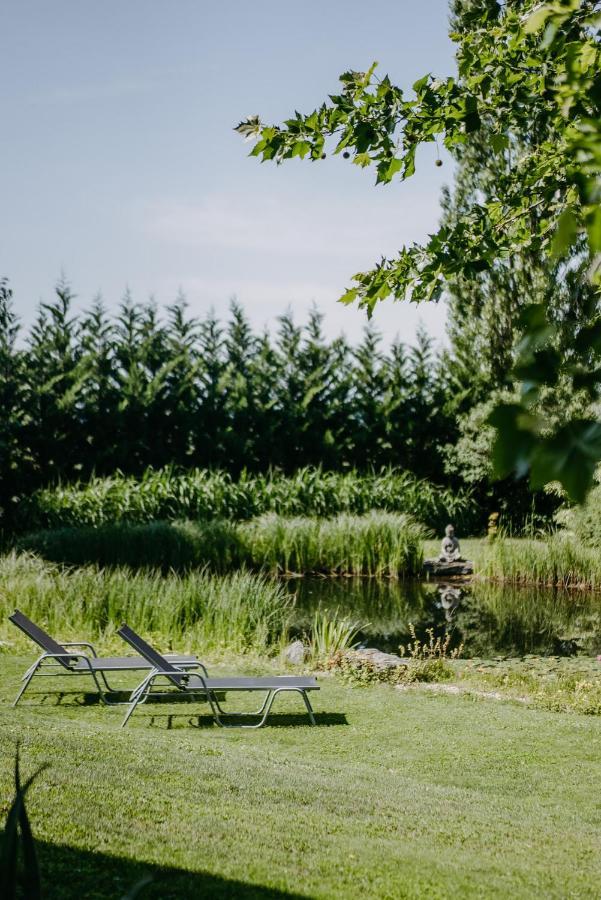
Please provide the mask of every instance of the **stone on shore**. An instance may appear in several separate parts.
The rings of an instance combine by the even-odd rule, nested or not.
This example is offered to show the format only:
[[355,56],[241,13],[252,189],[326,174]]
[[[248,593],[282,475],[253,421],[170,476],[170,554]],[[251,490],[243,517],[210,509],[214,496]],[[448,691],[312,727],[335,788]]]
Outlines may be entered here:
[[375,668],[382,669],[395,668],[400,665],[407,665],[409,660],[401,657],[395,654],[387,653],[374,648],[363,648],[351,651],[355,658],[363,659],[371,663]]
[[423,567],[424,574],[435,576],[456,576],[469,575],[473,574],[474,568],[473,562],[468,560],[453,561],[451,562],[442,561],[436,558],[424,560]]
[[301,640],[295,640],[283,650],[283,654],[286,661],[291,664],[296,665],[300,665],[305,661],[306,650],[305,646]]

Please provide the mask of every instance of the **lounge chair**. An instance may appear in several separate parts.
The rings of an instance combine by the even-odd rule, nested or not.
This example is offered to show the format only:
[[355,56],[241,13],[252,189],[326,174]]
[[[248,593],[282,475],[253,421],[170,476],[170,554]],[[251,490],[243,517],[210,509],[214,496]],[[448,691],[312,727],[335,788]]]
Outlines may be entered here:
[[[99,658],[93,645],[86,641],[62,643],[57,642],[46,632],[17,609],[8,619],[44,651],[25,673],[22,678],[23,684],[13,704],[16,706],[36,674],[43,676],[91,676],[99,694],[101,701],[108,705],[117,705],[117,701],[110,700],[107,695],[118,693],[108,684],[107,673],[152,669],[152,665],[142,656],[126,657],[109,657]],[[195,656],[171,656],[167,658],[183,669],[196,667],[198,662]],[[73,652],[70,648],[79,648],[79,652]]]
[[[316,724],[307,691],[320,690],[315,677],[280,676],[256,677],[209,677],[206,667],[201,662],[197,663],[198,672],[182,671],[177,662],[168,659],[159,653],[125,624],[117,632],[126,642],[152,665],[153,669],[130,696],[131,704],[122,723],[123,728],[138,705],[144,702],[152,692],[157,678],[168,684],[158,685],[162,696],[179,693],[202,696],[208,701],[214,721],[222,727],[260,728],[265,724],[276,695],[283,692],[298,692],[302,696],[312,725]],[[259,710],[249,713],[234,713],[223,710],[217,696],[231,691],[240,692],[265,692],[265,699]],[[223,717],[243,720],[236,723],[225,722]],[[248,720],[258,717],[259,721],[251,724]]]

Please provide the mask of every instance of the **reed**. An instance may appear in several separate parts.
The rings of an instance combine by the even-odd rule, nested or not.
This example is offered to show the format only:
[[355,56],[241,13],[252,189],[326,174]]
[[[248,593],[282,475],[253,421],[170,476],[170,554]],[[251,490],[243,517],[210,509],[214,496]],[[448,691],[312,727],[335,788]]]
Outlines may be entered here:
[[287,519],[272,515],[264,516],[241,527],[251,562],[273,573],[317,573],[333,575],[356,575],[386,577],[401,577],[419,573],[423,559],[422,546],[426,533],[424,528],[408,516],[373,512],[363,516],[341,515],[331,519],[317,519],[302,517]]
[[567,588],[587,588],[593,590],[601,589],[601,557],[597,550],[586,546],[570,535],[558,532],[550,537],[538,540],[499,538],[488,544],[483,543],[476,559],[476,568],[478,575],[519,584],[532,583],[561,586]]
[[271,514],[241,524],[217,520],[208,522],[156,523],[145,525],[116,524],[99,527],[66,528],[30,533],[17,541],[20,551],[33,552],[50,561],[73,565],[128,566],[185,572],[206,566],[218,574],[244,567],[276,574],[309,573],[398,577],[416,573],[421,569],[424,529],[407,516],[385,513],[372,513],[362,516],[340,515],[332,519],[286,518]]
[[47,560],[74,566],[93,564],[101,567],[128,566],[132,568],[158,569],[164,573],[171,571],[184,572],[205,567],[216,573],[224,573],[243,566],[247,559],[235,523],[217,519],[205,522],[158,522],[147,524],[116,523],[97,527],[85,526],[42,530],[21,536],[16,542],[17,550],[35,553]]
[[287,476],[274,472],[253,475],[243,472],[236,481],[228,473],[198,469],[179,473],[173,469],[149,470],[139,479],[120,474],[76,484],[60,485],[38,491],[20,506],[19,527],[21,531],[69,526],[98,526],[110,523],[149,523],[157,521],[224,519],[242,521],[270,512],[288,517],[307,516],[331,517],[341,513],[361,515],[373,509],[410,515],[438,531],[449,521],[453,521],[463,534],[471,532],[480,524],[481,512],[466,490],[453,491],[418,478],[407,472],[391,468],[367,475],[353,471],[338,473],[307,467]]
[[105,569],[89,566],[76,569],[67,569],[32,556],[13,552],[0,558],[0,633],[12,643],[19,637],[15,629],[7,625],[7,617],[16,607],[63,639],[89,637],[111,642],[121,622],[125,621],[167,649],[172,645],[182,652],[225,649],[240,653],[252,651],[265,654],[280,645],[287,632],[292,600],[282,584],[242,570],[223,577],[212,576],[205,571],[163,575],[157,571],[133,571],[127,568]]

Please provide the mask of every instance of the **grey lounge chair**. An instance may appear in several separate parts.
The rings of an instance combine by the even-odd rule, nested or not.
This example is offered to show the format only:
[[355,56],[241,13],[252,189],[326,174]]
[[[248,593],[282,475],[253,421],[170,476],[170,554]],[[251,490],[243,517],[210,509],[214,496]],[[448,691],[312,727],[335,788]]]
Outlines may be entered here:
[[[86,641],[62,643],[57,642],[45,631],[17,609],[8,619],[44,651],[25,673],[22,678],[23,684],[13,704],[16,706],[36,674],[43,676],[86,675],[92,677],[102,702],[108,705],[117,705],[117,701],[111,701],[106,695],[118,693],[108,684],[107,673],[152,669],[152,665],[144,657],[111,657],[99,658],[92,644]],[[198,662],[195,656],[169,656],[169,660],[175,662],[183,669],[196,667]],[[73,652],[70,648],[79,648],[79,652]],[[81,652],[85,649],[90,652]]]
[[[198,673],[184,672],[177,662],[166,659],[124,623],[118,632],[124,640],[153,666],[153,670],[141,683],[132,694],[130,700],[131,704],[122,723],[123,728],[138,705],[146,701],[157,679],[162,679],[168,683],[163,685],[162,695],[179,692],[192,696],[202,696],[208,701],[214,721],[222,727],[260,728],[265,724],[276,695],[282,692],[298,692],[302,696],[312,725],[316,724],[313,711],[308,696],[308,691],[320,689],[314,677],[283,676],[210,678],[203,663],[197,662]],[[265,699],[259,710],[251,713],[234,713],[225,711],[220,705],[218,696],[231,691],[265,693]],[[252,724],[246,721],[231,724],[223,721],[224,717],[245,720],[260,717],[259,721]]]

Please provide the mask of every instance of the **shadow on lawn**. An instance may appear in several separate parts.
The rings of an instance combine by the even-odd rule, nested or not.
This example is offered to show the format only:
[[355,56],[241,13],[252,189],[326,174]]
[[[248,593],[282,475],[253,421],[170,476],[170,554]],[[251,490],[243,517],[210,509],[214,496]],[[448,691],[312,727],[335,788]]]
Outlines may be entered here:
[[[35,840],[42,877],[42,896],[47,900],[119,900],[140,880],[150,876],[153,880],[136,895],[137,900],[194,900],[202,898],[218,900],[294,900],[302,895],[220,877],[204,872],[191,872],[175,868],[154,866],[100,853],[95,853]],[[190,839],[198,842],[198,860],[211,857],[211,848],[197,835],[191,834]],[[0,831],[0,846],[4,836]]]
[[[215,723],[211,715],[190,715],[184,712],[167,714],[151,712],[149,708],[163,704],[175,705],[180,704],[184,706],[194,702],[195,705],[208,702],[201,697],[194,699],[171,695],[162,697],[158,695],[148,699],[139,709],[134,719],[140,724],[145,721],[152,727],[170,730],[180,727],[192,726],[197,728],[214,727]],[[31,697],[36,697],[40,705],[69,706],[101,706],[98,694],[82,694],[75,692],[62,692],[57,694],[31,693]],[[306,712],[294,713],[282,713],[272,712],[264,727],[300,727],[309,725]],[[349,725],[345,713],[314,712],[316,725],[321,727]],[[129,698],[129,691],[112,695],[126,706]],[[218,695],[220,700],[224,699],[222,695]]]
[[[198,716],[188,717],[186,721],[181,723],[178,721],[185,718],[184,713],[178,715],[172,714],[159,715],[151,714],[149,723],[150,727],[160,728],[168,730],[189,725],[196,728],[215,727],[214,719],[210,716]],[[280,714],[271,713],[264,728],[281,727],[310,727],[306,713],[284,713]],[[314,713],[317,727],[336,726],[349,724],[345,714],[333,713],[319,713]],[[136,720],[140,723],[141,714]]]

